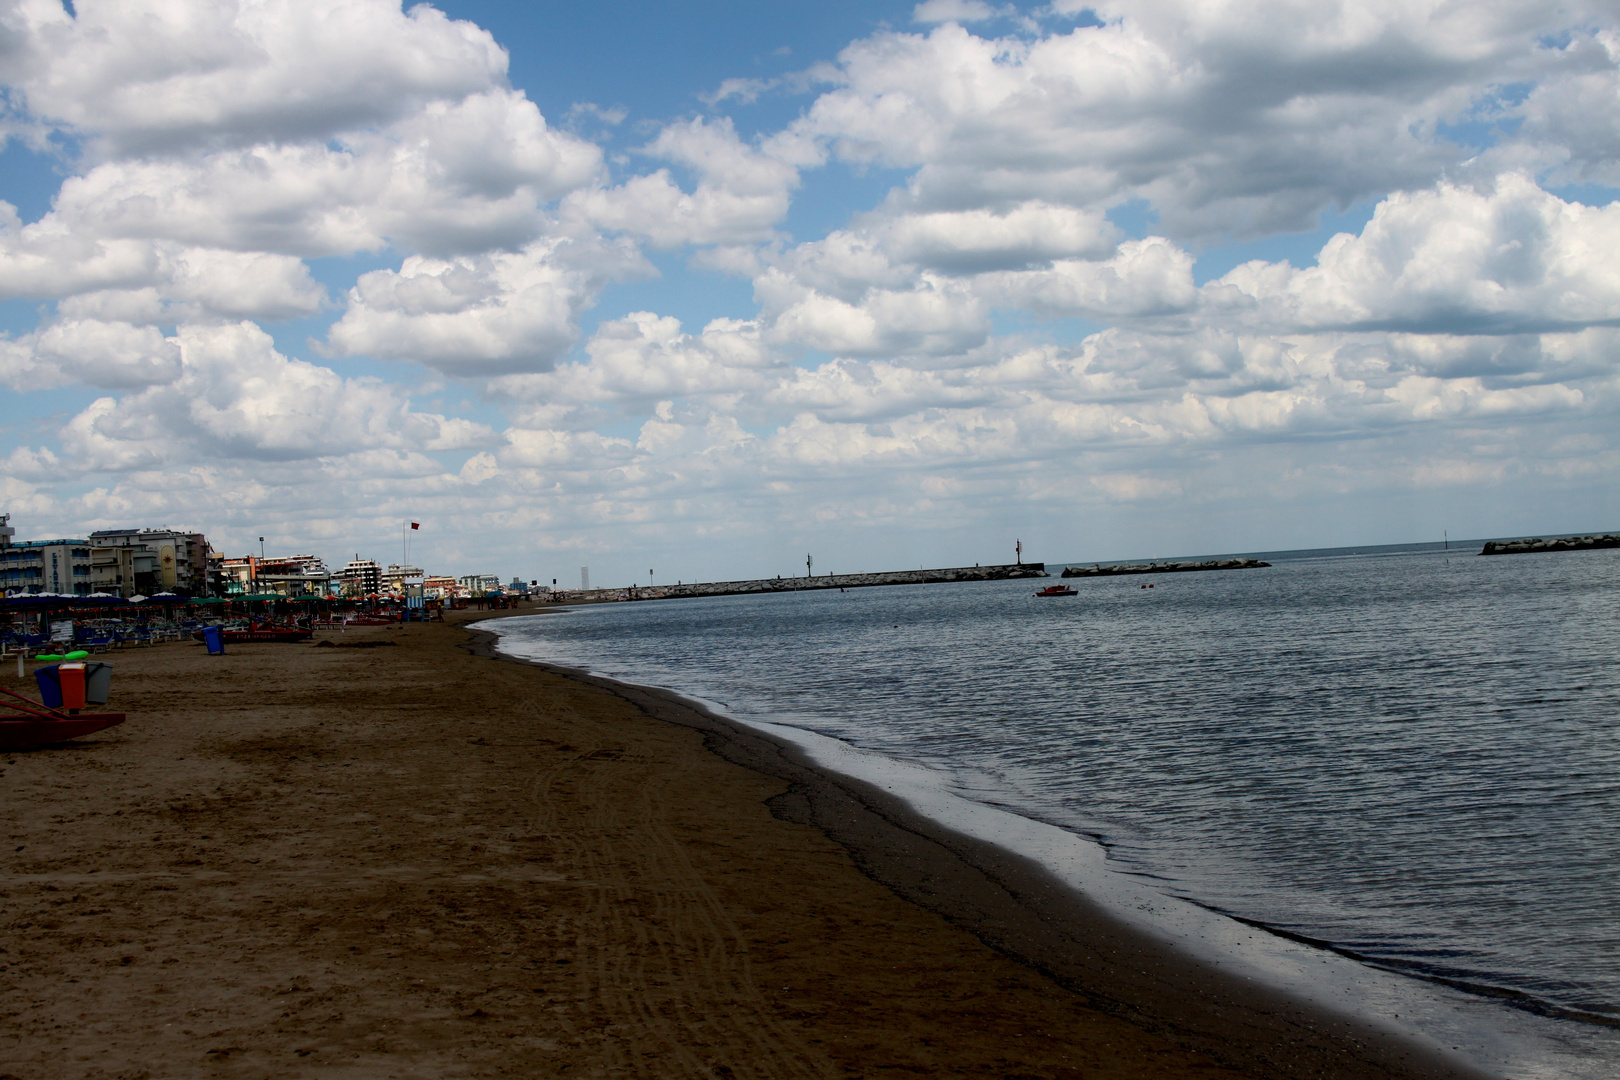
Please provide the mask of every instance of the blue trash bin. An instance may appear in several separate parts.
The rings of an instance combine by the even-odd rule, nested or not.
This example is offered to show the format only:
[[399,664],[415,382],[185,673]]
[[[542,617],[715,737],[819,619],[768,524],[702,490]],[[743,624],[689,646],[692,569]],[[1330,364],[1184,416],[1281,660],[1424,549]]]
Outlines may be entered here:
[[37,668],[34,673],[44,707],[51,709],[62,709],[63,702],[58,671],[59,663]]
[[225,649],[222,627],[216,626],[206,626],[201,631],[207,651],[210,655],[224,654]]

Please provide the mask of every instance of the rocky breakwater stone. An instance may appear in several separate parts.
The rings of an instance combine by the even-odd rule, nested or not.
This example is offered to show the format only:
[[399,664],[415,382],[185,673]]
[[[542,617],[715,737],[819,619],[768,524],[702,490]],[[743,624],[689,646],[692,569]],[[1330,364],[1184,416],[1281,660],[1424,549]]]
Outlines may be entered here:
[[832,574],[828,576],[779,578],[729,582],[685,584],[642,591],[642,595],[659,598],[668,597],[747,594],[751,593],[869,587],[890,585],[923,584],[1047,577],[1043,562],[975,567],[929,569],[853,574]]
[[1620,534],[1597,534],[1593,535],[1550,539],[1535,538],[1506,541],[1490,541],[1485,544],[1480,555],[1512,554],[1557,551],[1588,550],[1620,547]]
[[1233,558],[1196,561],[1139,563],[1131,564],[1080,566],[1069,566],[1063,570],[1061,576],[1065,578],[1222,570],[1265,568],[1272,564],[1252,558]]
[[1044,562],[969,567],[792,577],[734,581],[631,587],[555,594],[558,602],[592,602],[618,600],[643,600],[813,590],[842,589],[894,585],[1003,580],[1047,577]]

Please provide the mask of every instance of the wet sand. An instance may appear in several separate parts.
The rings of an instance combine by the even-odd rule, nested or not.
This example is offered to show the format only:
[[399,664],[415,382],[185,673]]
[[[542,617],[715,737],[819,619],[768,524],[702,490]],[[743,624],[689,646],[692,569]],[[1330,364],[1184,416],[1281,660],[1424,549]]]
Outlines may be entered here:
[[860,786],[819,775],[786,749],[664,695],[489,656],[490,635],[438,624],[321,635],[342,643],[394,642],[376,649],[246,644],[215,658],[189,643],[115,653],[114,707],[130,722],[72,744],[0,757],[0,1078],[326,1077],[986,1077],[1009,1078],[1439,1077],[1464,1075],[1401,1044],[1229,979],[1124,930],[1024,862],[946,834]]

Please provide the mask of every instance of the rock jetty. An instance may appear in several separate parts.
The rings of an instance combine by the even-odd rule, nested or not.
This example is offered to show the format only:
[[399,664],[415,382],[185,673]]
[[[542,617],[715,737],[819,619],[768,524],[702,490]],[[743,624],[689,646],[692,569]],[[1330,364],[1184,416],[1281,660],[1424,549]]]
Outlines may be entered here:
[[1081,566],[1067,566],[1060,575],[1065,578],[1108,576],[1263,568],[1270,567],[1270,563],[1250,558],[1233,558],[1196,561],[1162,562]]
[[737,581],[632,587],[568,592],[555,598],[564,602],[598,601],[624,599],[640,600],[870,587],[890,585],[923,584],[1000,580],[1047,577],[1044,562],[955,568],[927,569],[854,574],[834,574],[810,577],[802,576]]
[[1620,547],[1620,534],[1599,534],[1593,535],[1548,539],[1539,538],[1486,542],[1479,555],[1492,555],[1600,549]]

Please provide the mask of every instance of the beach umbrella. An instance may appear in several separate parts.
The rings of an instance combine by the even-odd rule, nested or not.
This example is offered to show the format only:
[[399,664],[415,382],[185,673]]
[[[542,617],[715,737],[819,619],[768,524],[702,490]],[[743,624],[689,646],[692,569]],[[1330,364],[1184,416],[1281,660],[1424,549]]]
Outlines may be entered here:
[[25,605],[44,608],[62,606],[80,599],[69,594],[49,593],[39,593],[35,594],[24,594],[6,598],[8,603]]

